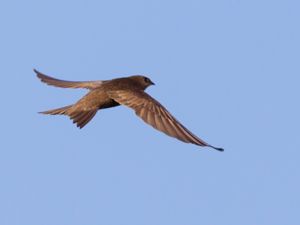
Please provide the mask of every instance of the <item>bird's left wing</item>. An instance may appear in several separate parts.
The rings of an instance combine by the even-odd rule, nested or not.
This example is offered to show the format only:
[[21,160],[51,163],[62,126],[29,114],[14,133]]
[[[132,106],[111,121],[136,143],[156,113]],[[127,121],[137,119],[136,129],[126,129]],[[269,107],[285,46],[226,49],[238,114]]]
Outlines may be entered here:
[[191,132],[186,128],[169,113],[166,108],[159,103],[159,102],[143,91],[137,90],[117,90],[115,91],[109,91],[108,94],[111,98],[120,104],[125,105],[133,109],[137,115],[141,118],[147,123],[156,129],[168,135],[176,138],[184,142],[188,143],[192,143],[201,146],[207,146],[223,152],[223,149],[214,147],[208,144],[199,138]]
[[57,79],[44,74],[34,69],[35,74],[36,73],[38,78],[43,82],[49,85],[65,88],[77,88],[94,89],[101,86],[102,85],[104,81],[69,81]]

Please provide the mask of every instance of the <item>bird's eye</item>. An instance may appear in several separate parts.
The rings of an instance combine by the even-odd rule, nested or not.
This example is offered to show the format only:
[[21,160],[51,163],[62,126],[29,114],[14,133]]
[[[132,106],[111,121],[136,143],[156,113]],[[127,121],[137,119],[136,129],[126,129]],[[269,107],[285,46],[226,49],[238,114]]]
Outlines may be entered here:
[[144,79],[145,83],[150,83],[150,79],[146,77]]

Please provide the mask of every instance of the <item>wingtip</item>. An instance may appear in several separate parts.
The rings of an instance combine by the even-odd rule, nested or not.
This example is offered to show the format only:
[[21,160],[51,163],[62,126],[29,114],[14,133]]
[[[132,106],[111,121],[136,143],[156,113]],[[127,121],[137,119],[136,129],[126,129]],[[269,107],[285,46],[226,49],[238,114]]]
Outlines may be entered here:
[[36,76],[40,79],[42,79],[42,73],[38,71],[38,70],[34,68],[33,70],[36,74]]
[[214,148],[217,150],[221,152],[224,152],[224,149],[222,148]]
[[215,147],[210,145],[207,147],[210,147],[221,152],[225,151],[224,150],[223,148]]
[[38,114],[41,114],[48,115],[50,114],[46,111],[41,111],[43,112],[38,112]]

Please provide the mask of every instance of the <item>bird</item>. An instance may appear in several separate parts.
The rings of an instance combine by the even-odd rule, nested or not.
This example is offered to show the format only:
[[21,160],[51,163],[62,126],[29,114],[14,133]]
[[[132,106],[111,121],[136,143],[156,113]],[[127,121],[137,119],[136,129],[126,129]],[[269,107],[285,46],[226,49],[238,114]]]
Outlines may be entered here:
[[49,85],[62,88],[82,88],[87,89],[90,91],[74,104],[55,109],[44,111],[39,113],[54,115],[64,115],[69,116],[72,121],[81,129],[95,116],[98,110],[119,106],[121,105],[126,106],[134,110],[137,116],[157,130],[186,143],[189,143],[204,147],[209,147],[219,151],[224,151],[224,149],[210,145],[195,135],[183,125],[161,104],[155,99],[145,92],[146,88],[152,85],[156,85],[148,77],[141,75],[136,75],[108,80],[82,81],[69,81],[57,79],[42,73],[35,69],[33,69],[39,79],[43,82]]

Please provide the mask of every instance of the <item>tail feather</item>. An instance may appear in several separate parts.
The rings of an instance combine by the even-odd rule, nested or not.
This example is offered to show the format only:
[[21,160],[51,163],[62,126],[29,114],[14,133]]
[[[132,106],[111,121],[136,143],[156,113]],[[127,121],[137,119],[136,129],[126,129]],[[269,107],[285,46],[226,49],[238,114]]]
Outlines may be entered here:
[[73,123],[76,123],[77,127],[82,128],[94,117],[97,111],[98,110],[91,110],[89,111],[75,111],[70,114],[70,119],[74,120],[73,121]]
[[41,112],[39,112],[43,114],[58,115],[68,115],[68,113],[69,109],[74,105],[70,105],[68,106],[67,106],[51,110]]
[[72,109],[72,106],[74,105],[70,105],[61,108],[45,111],[40,113],[44,114],[57,115],[65,115],[69,116],[72,121],[73,119],[73,123],[76,123],[77,127],[82,128],[94,117],[97,111],[97,108],[96,110],[82,111]]

